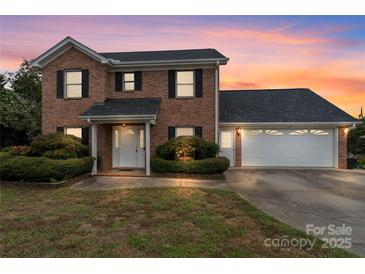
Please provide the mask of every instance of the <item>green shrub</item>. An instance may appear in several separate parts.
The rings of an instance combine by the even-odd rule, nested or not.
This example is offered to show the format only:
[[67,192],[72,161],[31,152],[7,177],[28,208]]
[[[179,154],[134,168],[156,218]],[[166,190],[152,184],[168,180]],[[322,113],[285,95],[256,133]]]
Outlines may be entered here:
[[54,150],[50,150],[43,153],[42,156],[47,157],[53,159],[66,159],[77,158],[78,156],[76,152],[71,150],[63,149],[58,149]]
[[198,160],[181,161],[175,160],[167,160],[160,158],[156,157],[151,159],[151,169],[156,172],[160,172],[183,173],[208,174],[213,174],[222,173],[228,169],[230,163],[228,158],[224,157],[220,157]]
[[18,145],[20,146],[13,146],[10,148],[10,152],[12,155],[27,156],[31,154],[31,148],[28,146],[24,146]]
[[44,157],[36,157],[16,156],[0,162],[0,175],[2,180],[29,181],[57,181],[69,178],[92,171],[91,170],[93,161],[92,157],[77,158],[64,160],[55,160]]
[[3,152],[10,152],[11,148],[11,146],[7,146],[5,147],[4,147],[0,150]]
[[176,138],[172,139],[165,143],[157,146],[156,153],[157,157],[168,160],[182,159],[186,158],[190,158],[198,160],[201,159],[205,159],[215,157],[218,152],[219,146],[213,142],[208,141],[196,136],[181,136]]
[[54,133],[46,135],[39,135],[32,141],[31,146],[32,154],[34,155],[43,156],[55,159],[63,159],[79,157],[84,157],[88,155],[88,146],[82,144],[81,139],[72,135],[66,135],[59,133]]
[[365,157],[358,159],[357,164],[358,167],[362,169],[365,169]]
[[13,157],[13,155],[9,152],[1,151],[0,154],[0,161],[4,161],[8,159],[9,158]]

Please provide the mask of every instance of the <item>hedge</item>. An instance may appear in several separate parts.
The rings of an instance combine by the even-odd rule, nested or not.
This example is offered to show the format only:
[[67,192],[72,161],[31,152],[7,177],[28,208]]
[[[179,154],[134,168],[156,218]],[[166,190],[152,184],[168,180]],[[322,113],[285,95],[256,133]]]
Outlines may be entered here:
[[213,174],[222,173],[228,169],[230,163],[228,158],[224,157],[220,157],[198,160],[181,161],[175,160],[167,160],[160,158],[156,157],[151,159],[151,169],[156,172],[160,172],[183,173],[208,174]]
[[168,160],[174,160],[180,158],[188,157],[197,160],[211,158],[215,157],[218,152],[219,148],[217,144],[211,141],[205,140],[197,136],[180,136],[172,139],[163,144],[157,146],[156,153],[157,157],[162,158]]
[[77,158],[64,160],[56,160],[43,157],[15,156],[0,162],[0,175],[2,180],[25,181],[36,181],[41,182],[58,181],[86,173],[91,171],[93,161],[92,157]]
[[31,143],[31,151],[32,155],[37,156],[42,156],[54,159],[63,159],[78,158],[85,157],[89,155],[88,146],[82,144],[81,139],[72,135],[66,135],[59,133],[52,133],[50,134],[37,136]]

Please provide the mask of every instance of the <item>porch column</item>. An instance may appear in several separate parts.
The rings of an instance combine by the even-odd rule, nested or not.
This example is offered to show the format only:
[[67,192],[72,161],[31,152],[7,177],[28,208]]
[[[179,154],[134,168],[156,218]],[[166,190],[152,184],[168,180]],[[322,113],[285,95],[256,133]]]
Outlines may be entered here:
[[94,122],[91,127],[91,143],[92,145],[91,150],[91,154],[94,159],[93,163],[92,172],[91,174],[94,175],[97,173],[97,126]]
[[145,147],[146,165],[146,176],[150,176],[150,122],[148,121],[149,122],[145,122],[145,132],[146,138],[145,143]]

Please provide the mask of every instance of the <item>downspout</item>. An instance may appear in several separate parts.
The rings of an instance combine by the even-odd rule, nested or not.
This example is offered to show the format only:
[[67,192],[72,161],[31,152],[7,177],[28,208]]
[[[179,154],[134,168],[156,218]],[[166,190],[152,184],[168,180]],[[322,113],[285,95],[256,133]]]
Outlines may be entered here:
[[219,118],[219,61],[216,62],[215,73],[215,143],[219,144],[219,134],[218,130],[219,130],[218,126]]

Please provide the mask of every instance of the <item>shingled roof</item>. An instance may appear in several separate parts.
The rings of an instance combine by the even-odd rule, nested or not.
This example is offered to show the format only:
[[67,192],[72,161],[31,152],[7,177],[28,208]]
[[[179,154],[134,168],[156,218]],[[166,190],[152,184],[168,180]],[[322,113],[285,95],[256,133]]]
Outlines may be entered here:
[[356,122],[357,120],[320,96],[309,89],[303,88],[297,88],[295,89],[277,89],[255,90],[229,90],[220,92],[220,122],[255,123],[290,122]]
[[137,99],[108,99],[103,103],[97,103],[92,106],[85,111],[81,116],[82,117],[105,116],[121,116],[130,115],[128,116],[137,115],[156,115],[159,109],[161,99],[157,98],[139,98]]
[[144,51],[124,52],[120,52],[98,53],[108,59],[113,59],[120,62],[128,62],[163,61],[171,61],[173,60],[178,61],[185,60],[208,59],[229,59],[223,55],[215,49],[208,48],[206,49],[196,49],[174,50],[152,51]]

